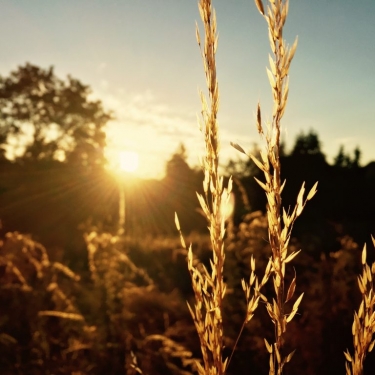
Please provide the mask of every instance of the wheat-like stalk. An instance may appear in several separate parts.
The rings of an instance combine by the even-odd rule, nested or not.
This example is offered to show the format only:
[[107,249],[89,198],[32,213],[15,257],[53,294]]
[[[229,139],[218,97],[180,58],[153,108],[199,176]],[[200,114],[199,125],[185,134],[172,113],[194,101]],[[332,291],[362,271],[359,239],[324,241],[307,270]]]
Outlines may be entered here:
[[261,112],[259,103],[257,109],[257,127],[259,133],[266,143],[266,150],[261,152],[261,162],[253,156],[250,156],[254,162],[263,172],[266,179],[265,183],[256,180],[264,190],[267,198],[267,212],[269,239],[272,251],[272,259],[273,281],[275,293],[275,297],[272,302],[266,301],[267,310],[275,327],[275,342],[272,346],[265,340],[266,347],[270,355],[270,374],[282,374],[284,365],[289,362],[294,352],[285,355],[283,351],[284,337],[288,324],[296,314],[303,295],[302,293],[294,303],[290,314],[286,313],[286,303],[293,298],[296,285],[296,275],[293,279],[285,295],[285,267],[299,252],[288,253],[288,246],[293,225],[297,217],[301,214],[306,202],[316,194],[316,183],[304,200],[305,189],[303,184],[297,198],[297,203],[291,213],[281,209],[281,195],[285,182],[281,184],[280,145],[281,121],[286,107],[289,89],[288,84],[288,76],[290,65],[297,47],[297,41],[289,48],[283,38],[283,29],[288,13],[288,0],[269,0],[266,14],[261,0],[254,1],[267,22],[268,26],[270,44],[273,56],[269,56],[270,68],[267,68],[267,73],[272,90],[273,98],[273,106],[272,123],[268,125],[268,130],[264,132],[261,119]]
[[[300,251],[288,254],[288,247],[294,222],[304,209],[306,202],[312,198],[316,192],[317,184],[315,184],[304,200],[305,188],[303,184],[297,198],[297,202],[293,210],[288,212],[281,208],[281,194],[285,184],[281,182],[280,145],[281,121],[286,107],[288,96],[288,76],[290,65],[297,47],[297,38],[291,48],[287,46],[283,38],[283,29],[288,13],[288,0],[269,0],[266,13],[261,0],[254,0],[259,11],[264,17],[268,25],[269,39],[273,56],[269,56],[270,68],[267,68],[267,74],[272,89],[273,99],[273,105],[272,122],[267,124],[267,130],[265,131],[262,124],[260,103],[257,107],[257,129],[266,146],[261,152],[261,161],[253,155],[249,155],[254,162],[264,173],[265,182],[255,179],[265,192],[267,199],[267,213],[269,240],[272,251],[271,266],[275,295],[273,302],[266,301],[267,310],[275,327],[275,343],[271,345],[265,340],[266,347],[270,355],[270,374],[282,374],[284,365],[289,362],[294,352],[284,354],[284,337],[288,324],[296,314],[303,295],[298,297],[289,313],[286,312],[286,303],[292,299],[296,286],[296,275],[293,279],[285,295],[285,267]],[[237,144],[231,144],[239,151],[245,153],[242,147]]]
[[[209,227],[213,257],[211,261],[211,272],[204,267],[199,269],[194,265],[191,245],[188,252],[188,267],[191,275],[193,288],[195,296],[195,309],[189,307],[200,340],[204,366],[197,363],[198,371],[200,375],[216,374],[221,375],[225,373],[226,363],[222,356],[223,344],[223,333],[222,302],[226,292],[226,288],[223,277],[223,268],[225,259],[224,246],[225,220],[220,211],[222,199],[229,198],[232,183],[230,179],[227,190],[223,188],[223,177],[219,176],[218,170],[219,158],[219,145],[217,116],[219,104],[219,89],[216,74],[216,62],[215,57],[218,39],[217,33],[216,14],[210,0],[200,0],[198,5],[205,32],[204,45],[203,50],[198,25],[196,25],[196,36],[202,57],[208,90],[209,104],[201,90],[200,95],[202,106],[202,123],[200,120],[200,127],[204,134],[206,150],[202,165],[205,175],[203,183],[204,195],[197,194],[202,209],[209,223]],[[180,228],[176,214],[176,224],[179,232]],[[182,237],[182,246],[186,247],[185,242]]]
[[[367,353],[372,351],[375,341],[373,337],[375,332],[375,261],[370,268],[366,261],[367,253],[365,243],[362,253],[362,276],[358,276],[358,284],[362,296],[362,300],[358,311],[354,313],[354,319],[352,327],[354,350],[354,356],[351,356],[348,350],[344,352],[346,359],[346,375],[363,375],[363,364]],[[375,240],[372,236],[372,241],[375,247]]]
[[[205,155],[202,162],[204,174],[203,188],[204,194],[197,194],[202,209],[208,221],[212,250],[211,271],[207,270],[204,266],[197,266],[194,260],[191,245],[188,250],[188,267],[191,275],[193,288],[195,296],[195,308],[189,307],[200,341],[204,365],[197,363],[199,375],[220,375],[224,374],[229,361],[223,358],[224,339],[222,311],[223,301],[226,291],[223,275],[223,271],[225,259],[224,245],[225,227],[225,218],[221,211],[222,202],[228,202],[232,188],[232,178],[230,178],[227,187],[223,188],[223,177],[219,175],[218,169],[219,163],[219,129],[217,119],[219,104],[219,89],[216,72],[216,53],[218,41],[216,15],[210,0],[199,0],[198,5],[201,19],[204,26],[204,45],[202,46],[198,25],[196,25],[196,36],[203,62],[208,92],[208,101],[201,90],[200,97],[202,105],[202,119],[199,124],[205,140]],[[245,322],[250,320],[258,304],[259,297],[251,296],[250,291],[253,285],[258,285],[254,272],[256,262],[252,262],[252,274],[249,285],[243,280],[243,285],[248,303]],[[186,246],[176,213],[176,226],[180,233],[182,245],[186,250]]]

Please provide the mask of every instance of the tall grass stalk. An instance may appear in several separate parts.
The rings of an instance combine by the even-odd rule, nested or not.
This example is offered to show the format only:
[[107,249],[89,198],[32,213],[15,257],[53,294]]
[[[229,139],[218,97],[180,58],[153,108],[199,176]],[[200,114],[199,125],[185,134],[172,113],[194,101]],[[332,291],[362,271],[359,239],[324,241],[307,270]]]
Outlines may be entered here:
[[288,324],[296,314],[303,295],[302,293],[295,301],[291,310],[285,306],[293,297],[296,286],[296,274],[287,290],[285,283],[285,267],[300,251],[288,254],[288,247],[294,222],[304,209],[306,202],[315,195],[317,184],[315,184],[304,200],[305,189],[303,184],[297,198],[297,202],[292,212],[286,211],[281,204],[282,200],[281,195],[285,182],[281,183],[280,145],[281,121],[284,114],[288,98],[289,88],[289,68],[297,47],[297,38],[291,47],[287,46],[283,36],[283,30],[288,14],[289,1],[269,0],[266,13],[261,0],[254,0],[259,11],[264,17],[268,25],[269,40],[272,52],[269,58],[270,67],[266,70],[272,90],[273,105],[272,121],[265,132],[261,119],[261,111],[259,103],[257,109],[257,128],[260,135],[265,142],[266,147],[261,153],[261,161],[252,156],[251,157],[255,164],[264,172],[265,182],[257,181],[266,193],[267,201],[267,210],[269,241],[272,251],[272,261],[273,281],[275,296],[271,301],[266,302],[267,310],[275,328],[275,342],[272,346],[265,340],[266,346],[270,356],[270,374],[282,374],[284,365],[290,361],[295,351],[286,354],[284,348],[284,338]]
[[[197,194],[204,213],[208,219],[213,255],[210,272],[203,266],[199,269],[195,264],[190,245],[188,253],[188,263],[195,295],[195,306],[194,310],[189,306],[200,340],[204,365],[197,364],[199,374],[224,374],[229,364],[238,341],[245,325],[252,317],[260,298],[265,302],[268,313],[274,325],[274,335],[275,341],[272,345],[264,339],[266,348],[270,355],[270,375],[281,375],[285,366],[292,358],[294,351],[287,353],[285,346],[285,336],[288,325],[296,315],[303,296],[294,297],[296,286],[296,273],[288,287],[285,281],[286,265],[294,259],[300,251],[289,251],[289,243],[295,221],[301,214],[306,204],[317,192],[317,182],[306,195],[304,182],[299,192],[294,208],[286,211],[282,206],[282,192],[286,182],[281,181],[280,147],[281,123],[287,104],[289,91],[289,71],[297,46],[298,38],[290,48],[283,38],[283,30],[288,14],[289,0],[268,0],[266,11],[262,0],[255,0],[255,5],[267,22],[269,39],[272,55],[269,55],[269,67],[267,73],[272,92],[273,103],[272,120],[264,128],[261,117],[261,108],[258,102],[256,114],[256,123],[258,132],[265,144],[265,148],[260,153],[260,160],[252,155],[248,155],[264,174],[265,181],[256,180],[266,194],[267,204],[268,235],[272,253],[263,278],[260,284],[255,274],[255,262],[253,257],[250,262],[251,272],[249,283],[242,280],[242,286],[246,294],[247,306],[246,316],[230,358],[223,359],[223,334],[222,303],[225,295],[226,287],[223,279],[225,219],[220,211],[222,201],[228,200],[232,187],[232,179],[230,178],[227,188],[223,188],[223,178],[218,174],[219,145],[217,115],[219,104],[219,90],[217,81],[215,56],[218,42],[216,16],[210,0],[199,0],[198,5],[205,32],[204,48],[202,48],[199,28],[196,26],[196,37],[202,56],[208,91],[208,101],[201,91],[202,119],[200,125],[205,137],[206,153],[202,164],[205,175],[203,184],[204,195]],[[352,331],[354,344],[354,357],[345,351],[347,375],[362,375],[364,356],[373,349],[375,342],[373,338],[375,331],[375,294],[374,290],[375,262],[370,268],[366,262],[366,247],[362,255],[363,274],[358,279],[362,300],[359,310],[355,313]],[[260,291],[272,274],[275,297],[270,301]],[[176,224],[181,236],[182,245],[186,247],[176,214]],[[231,143],[240,152],[246,153],[240,145]],[[293,306],[288,305],[293,300]]]
[[[219,163],[219,129],[217,119],[219,104],[219,89],[216,71],[216,53],[218,40],[216,14],[212,6],[211,0],[200,0],[198,4],[200,15],[204,28],[204,41],[202,47],[200,31],[196,24],[196,36],[202,57],[208,92],[208,98],[200,91],[202,121],[199,120],[200,128],[204,135],[205,143],[205,155],[202,161],[204,176],[203,187],[204,195],[197,194],[202,209],[208,221],[212,248],[211,270],[206,269],[202,264],[197,266],[194,260],[191,245],[188,251],[188,267],[191,275],[193,288],[195,296],[195,308],[189,307],[200,341],[203,360],[203,366],[197,362],[197,368],[200,375],[221,375],[225,373],[228,363],[228,358],[223,358],[224,341],[223,324],[223,302],[226,292],[226,286],[224,282],[223,273],[225,258],[224,246],[225,226],[225,218],[221,211],[222,203],[228,202],[232,188],[232,179],[230,178],[226,189],[224,186],[223,177],[219,175],[218,169]],[[251,285],[243,283],[247,293],[248,306],[245,320],[249,321],[258,304],[258,297],[251,296],[250,291]],[[254,272],[255,262],[253,261],[251,284],[254,284],[256,279]],[[181,234],[181,230],[176,214],[176,225]],[[186,248],[185,241],[181,235],[182,245]]]
[[[285,267],[300,251],[288,253],[288,247],[294,222],[304,209],[306,202],[315,195],[317,184],[315,184],[304,200],[305,188],[303,184],[297,198],[297,203],[292,211],[286,211],[282,206],[281,194],[285,184],[281,179],[280,148],[281,120],[284,114],[288,98],[289,88],[289,68],[297,47],[297,38],[291,48],[287,46],[283,36],[283,29],[288,13],[288,1],[278,0],[269,0],[266,12],[262,0],[254,0],[257,8],[268,24],[269,40],[272,52],[269,56],[270,67],[266,70],[272,90],[273,102],[272,120],[264,130],[261,118],[261,110],[259,102],[257,108],[257,130],[265,144],[265,149],[261,151],[261,161],[251,154],[250,156],[254,163],[264,172],[265,182],[255,179],[265,192],[267,199],[267,212],[269,240],[272,251],[271,266],[275,296],[271,301],[266,300],[266,307],[269,315],[274,325],[275,337],[275,344],[269,344],[265,338],[266,347],[270,355],[270,374],[282,375],[284,365],[290,361],[295,352],[285,353],[285,341],[284,337],[287,330],[287,325],[297,313],[303,294],[296,299],[291,309],[287,307],[287,303],[293,298],[296,286],[296,274],[287,289],[285,283]],[[231,144],[238,150],[245,153],[243,149],[237,144]]]
[[[213,258],[211,262],[211,272],[204,268],[199,269],[194,265],[191,245],[188,252],[188,266],[192,279],[192,284],[195,295],[195,309],[189,307],[192,316],[199,336],[204,364],[204,368],[197,363],[199,374],[216,374],[221,375],[225,373],[226,363],[223,359],[223,332],[222,303],[226,290],[223,277],[223,268],[225,259],[224,244],[225,221],[220,212],[221,202],[231,192],[231,180],[227,189],[223,189],[223,178],[219,176],[218,170],[219,156],[219,143],[217,117],[219,105],[219,89],[216,74],[216,62],[215,57],[218,39],[217,33],[216,14],[210,0],[200,0],[198,4],[201,18],[204,25],[205,36],[204,41],[204,46],[202,50],[199,28],[196,24],[196,33],[197,41],[201,51],[208,90],[209,104],[202,91],[200,93],[203,123],[199,122],[204,134],[206,150],[202,164],[205,175],[203,185],[205,196],[198,194],[199,201],[209,223],[209,228],[212,245]],[[176,220],[177,227],[179,228],[178,220]]]

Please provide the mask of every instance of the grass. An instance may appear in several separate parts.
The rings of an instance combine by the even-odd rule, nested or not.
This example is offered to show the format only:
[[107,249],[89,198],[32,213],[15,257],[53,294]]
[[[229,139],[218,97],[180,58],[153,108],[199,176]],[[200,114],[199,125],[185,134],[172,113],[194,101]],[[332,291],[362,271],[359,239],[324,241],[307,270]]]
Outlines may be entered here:
[[[256,7],[267,23],[271,52],[267,73],[272,92],[273,104],[272,122],[266,124],[262,122],[261,107],[258,102],[256,121],[258,132],[264,144],[260,160],[252,155],[248,155],[264,174],[264,181],[256,180],[265,193],[267,200],[268,239],[272,254],[267,265],[263,279],[260,283],[255,273],[255,261],[252,256],[250,263],[251,273],[249,281],[241,280],[246,297],[246,315],[230,357],[224,357],[223,301],[226,294],[226,285],[223,278],[225,259],[224,239],[225,235],[225,219],[221,213],[220,208],[223,201],[228,200],[232,187],[232,178],[224,188],[223,177],[218,173],[219,157],[219,130],[217,119],[219,104],[219,88],[216,67],[216,52],[218,43],[216,14],[211,0],[199,0],[198,4],[200,16],[204,27],[204,38],[202,38],[197,24],[196,36],[202,57],[208,92],[208,98],[200,91],[200,96],[202,105],[200,127],[205,139],[205,155],[201,166],[204,172],[203,195],[197,193],[199,202],[208,222],[212,250],[211,269],[197,266],[190,246],[188,250],[188,266],[191,276],[195,299],[194,307],[189,306],[200,341],[203,361],[203,366],[197,361],[197,370],[200,375],[222,375],[226,372],[241,334],[245,325],[250,321],[259,304],[260,298],[264,302],[270,318],[274,326],[274,342],[270,343],[264,338],[266,348],[269,354],[269,374],[283,375],[284,366],[290,362],[295,351],[287,351],[285,340],[288,325],[297,314],[303,295],[295,296],[297,274],[293,278],[288,287],[285,281],[286,268],[300,251],[290,251],[289,244],[294,223],[301,214],[306,204],[317,193],[317,183],[305,195],[305,183],[300,189],[294,208],[286,210],[282,206],[282,192],[286,182],[281,180],[280,147],[281,122],[287,105],[289,89],[289,72],[291,63],[297,48],[297,38],[290,48],[283,38],[283,28],[288,15],[289,2],[281,0],[269,0],[266,9],[262,0],[255,0]],[[364,248],[362,257],[363,273],[359,278],[359,285],[362,295],[362,300],[359,310],[354,316],[353,331],[355,353],[353,357],[345,351],[347,374],[363,374],[363,359],[374,346],[372,339],[375,329],[375,314],[373,310],[375,302],[372,279],[375,269],[375,264],[370,268],[366,263],[366,251]],[[270,277],[273,281],[274,297],[270,299],[260,292]],[[176,226],[180,233],[182,246],[187,249],[176,214]],[[240,152],[247,154],[239,144],[232,144]]]
[[[205,140],[206,150],[203,162],[204,177],[203,186],[204,195],[197,194],[202,210],[208,221],[213,255],[210,273],[204,266],[200,269],[194,265],[192,250],[190,245],[188,256],[188,266],[192,279],[192,284],[195,296],[195,308],[189,306],[201,344],[204,365],[197,364],[199,374],[224,374],[227,366],[227,361],[223,359],[223,329],[222,302],[226,292],[223,277],[223,270],[225,259],[224,247],[225,221],[220,212],[222,199],[228,199],[231,191],[231,181],[227,188],[223,188],[223,178],[219,176],[218,170],[219,160],[219,140],[217,118],[219,103],[219,89],[216,74],[216,62],[215,57],[218,39],[216,27],[216,15],[209,1],[202,1],[198,3],[200,15],[203,22],[205,31],[204,45],[202,48],[200,33],[197,25],[196,32],[197,41],[201,52],[209,95],[208,103],[202,91],[200,95],[202,104],[202,119],[201,127]],[[176,215],[177,229],[181,229]],[[182,237],[182,247],[187,248]]]
[[[349,351],[344,352],[346,360],[346,375],[362,375],[363,371],[364,361],[367,353],[372,351],[375,343],[373,336],[375,332],[375,313],[374,309],[375,305],[375,287],[374,283],[375,271],[375,261],[371,267],[366,263],[367,254],[366,245],[365,245],[362,252],[362,275],[358,277],[358,283],[362,298],[362,299],[359,309],[354,314],[354,319],[352,328],[354,352],[354,356],[350,355]],[[373,245],[375,246],[375,240],[372,236]]]
[[[116,235],[95,230],[85,235],[88,254],[86,281],[61,263],[51,261],[45,248],[19,233],[8,234],[0,246],[1,291],[3,313],[10,320],[0,319],[0,344],[8,350],[2,361],[14,361],[18,369],[38,374],[45,370],[57,373],[76,374],[103,373],[150,374],[154,373],[175,374],[223,375],[232,371],[242,336],[265,321],[253,318],[263,309],[273,329],[270,335],[266,328],[260,328],[263,338],[260,343],[268,359],[269,374],[281,375],[292,366],[298,339],[309,341],[309,349],[316,344],[305,329],[302,334],[295,328],[301,321],[298,316],[303,295],[300,284],[318,289],[318,297],[306,304],[315,309],[311,314],[315,320],[326,311],[321,296],[331,284],[347,282],[347,256],[355,246],[349,244],[334,255],[336,263],[322,259],[312,267],[313,259],[300,251],[292,238],[293,225],[317,191],[317,182],[307,193],[303,183],[292,209],[285,210],[282,205],[282,193],[286,182],[281,180],[280,145],[281,124],[288,100],[288,85],[290,66],[297,47],[297,39],[290,48],[283,39],[283,29],[288,13],[288,1],[269,0],[267,8],[262,0],[255,0],[256,7],[267,23],[271,52],[267,74],[271,86],[273,105],[272,122],[262,122],[261,105],[257,105],[255,123],[264,146],[259,155],[248,155],[264,176],[257,181],[267,198],[266,216],[257,211],[247,215],[235,233],[228,235],[226,219],[221,208],[229,200],[232,189],[232,178],[226,179],[219,174],[220,140],[217,118],[219,107],[219,87],[216,68],[216,51],[218,46],[217,21],[211,0],[199,0],[198,5],[204,31],[204,36],[197,25],[196,36],[202,58],[208,95],[200,94],[202,104],[200,126],[205,142],[203,190],[197,197],[209,228],[208,247],[205,238],[190,238],[191,244],[187,246],[176,214],[176,222],[182,248],[171,239],[140,238],[139,243],[119,230]],[[358,278],[361,300],[352,325],[353,352],[346,350],[343,355],[347,375],[360,375],[364,373],[364,360],[374,346],[375,320],[375,264],[367,265],[367,251],[365,246],[362,252],[362,273]],[[242,302],[228,310],[225,301],[237,299],[237,289],[245,294]],[[191,278],[191,290],[186,286],[181,267],[186,256],[188,261],[186,276]],[[332,279],[326,282],[323,267],[332,265]],[[247,262],[248,273],[235,268],[236,263]],[[347,298],[338,302],[330,295],[340,314],[339,302],[347,308]],[[30,340],[23,344],[21,334],[27,331]],[[239,144],[232,144],[240,152],[247,154]],[[240,320],[236,316],[241,307],[244,313]],[[194,340],[194,328],[200,341],[197,345]],[[313,291],[306,289],[306,295],[313,299]],[[312,330],[326,327],[320,322]],[[119,225],[123,226],[124,218],[120,214]],[[189,312],[183,303],[188,300]],[[232,333],[234,325],[239,332]],[[227,326],[229,315],[232,325]],[[27,322],[27,327],[18,327]]]

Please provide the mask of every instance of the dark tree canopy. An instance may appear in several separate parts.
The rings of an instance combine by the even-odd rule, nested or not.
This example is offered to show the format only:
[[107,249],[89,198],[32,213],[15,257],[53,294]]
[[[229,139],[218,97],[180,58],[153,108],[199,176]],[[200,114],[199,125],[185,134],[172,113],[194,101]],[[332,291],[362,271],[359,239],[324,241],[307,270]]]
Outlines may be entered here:
[[356,147],[353,152],[353,159],[350,155],[346,153],[343,145],[341,145],[338,153],[334,159],[334,166],[342,168],[355,168],[359,167],[360,164],[361,152],[359,148],[360,147]]
[[166,164],[166,179],[171,179],[177,181],[178,183],[183,182],[188,182],[192,176],[193,172],[190,168],[186,160],[187,160],[186,147],[182,144],[180,144],[176,152],[172,156],[170,160]]
[[4,158],[8,150],[13,157],[24,161],[53,160],[59,160],[85,166],[103,165],[105,161],[103,150],[106,144],[104,127],[112,115],[104,110],[100,101],[93,101],[88,98],[91,93],[90,88],[79,81],[69,76],[65,82],[56,76],[52,67],[46,70],[28,63],[12,72],[8,77],[0,77],[0,157]]
[[321,150],[321,143],[319,139],[318,135],[315,131],[311,130],[306,134],[302,132],[298,135],[293,149],[290,156],[305,155],[318,155],[324,159],[324,155]]

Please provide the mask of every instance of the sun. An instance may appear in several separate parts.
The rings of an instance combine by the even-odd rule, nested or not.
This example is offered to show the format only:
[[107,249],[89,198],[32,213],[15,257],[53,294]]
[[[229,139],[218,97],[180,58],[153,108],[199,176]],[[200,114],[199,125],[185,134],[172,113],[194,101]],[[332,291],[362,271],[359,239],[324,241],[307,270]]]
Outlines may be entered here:
[[139,163],[139,157],[137,153],[132,151],[121,151],[119,157],[120,155],[120,164],[119,166],[121,171],[130,172],[134,172],[138,169]]

